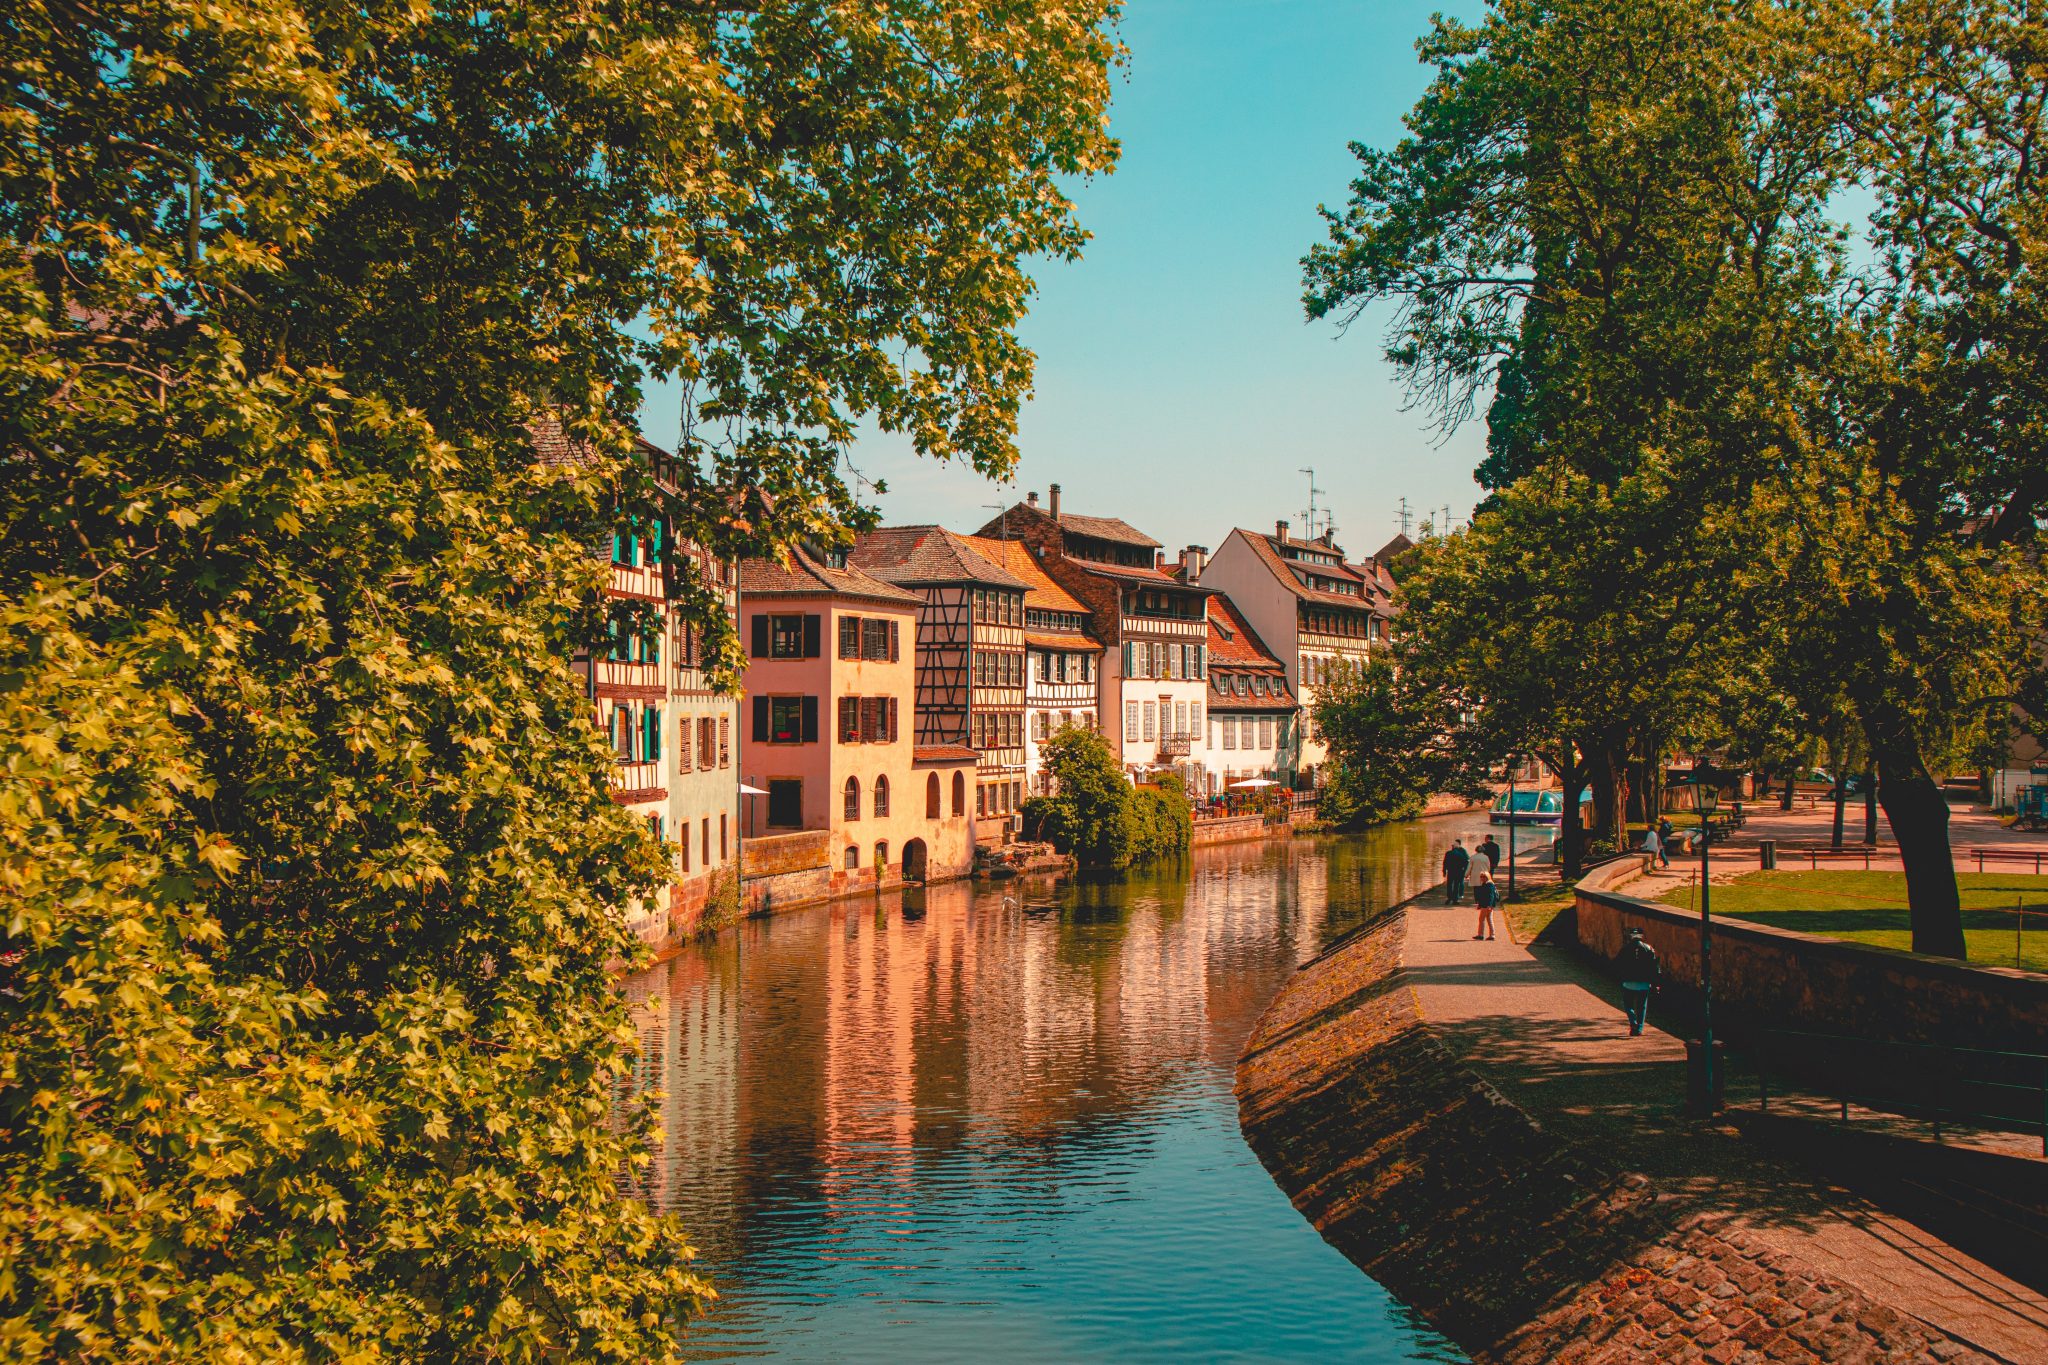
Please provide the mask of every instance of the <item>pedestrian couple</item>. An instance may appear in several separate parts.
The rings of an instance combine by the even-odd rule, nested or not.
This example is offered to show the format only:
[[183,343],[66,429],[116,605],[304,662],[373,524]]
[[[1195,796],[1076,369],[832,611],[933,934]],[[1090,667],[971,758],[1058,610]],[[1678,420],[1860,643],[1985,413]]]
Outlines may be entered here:
[[1478,911],[1477,928],[1473,936],[1474,940],[1493,939],[1492,912],[1500,902],[1499,890],[1492,874],[1501,856],[1501,849],[1490,833],[1468,853],[1459,837],[1444,855],[1442,867],[1447,889],[1447,905],[1461,902],[1467,877],[1472,880],[1474,903]]
[[1662,818],[1655,825],[1646,829],[1642,846],[1643,851],[1659,858],[1661,867],[1670,866],[1670,847],[1675,836],[1672,824],[1668,818]]

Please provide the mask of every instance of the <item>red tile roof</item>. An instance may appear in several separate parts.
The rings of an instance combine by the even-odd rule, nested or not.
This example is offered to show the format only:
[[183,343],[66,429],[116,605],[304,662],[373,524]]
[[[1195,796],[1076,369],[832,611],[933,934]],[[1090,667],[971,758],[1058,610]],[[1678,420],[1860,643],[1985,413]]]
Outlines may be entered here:
[[1155,549],[1160,548],[1160,543],[1118,518],[1106,518],[1063,512],[1057,519],[1062,528],[1083,536]]
[[970,747],[957,745],[938,745],[934,746],[917,746],[913,748],[913,762],[918,763],[942,763],[973,762],[978,760],[978,752]]
[[791,549],[788,565],[760,559],[746,560],[741,567],[741,590],[748,597],[806,595],[853,597],[901,604],[913,607],[922,605],[923,599],[918,595],[879,580],[857,568],[835,569],[826,566],[801,548]]
[[1372,610],[1382,606],[1372,586],[1377,574],[1369,576],[1357,567],[1348,565],[1335,566],[1318,564],[1304,567],[1310,571],[1361,584],[1361,594],[1357,596],[1329,592],[1314,588],[1305,583],[1276,547],[1273,537],[1240,528],[1231,533],[1243,538],[1257,556],[1283,585],[1300,598],[1322,604],[1347,607],[1357,610]]
[[859,538],[849,553],[849,562],[873,576],[897,584],[936,584],[967,583],[1013,589],[1026,589],[1028,584],[979,553],[969,539],[934,525],[880,528]]
[[1085,619],[1089,614],[1088,608],[1050,578],[1024,542],[975,536],[962,538],[976,551],[1026,584],[1025,606],[1032,609],[1079,614]]
[[1266,647],[1260,638],[1227,597],[1219,593],[1208,598],[1208,650],[1211,664],[1234,665],[1280,670],[1285,667]]

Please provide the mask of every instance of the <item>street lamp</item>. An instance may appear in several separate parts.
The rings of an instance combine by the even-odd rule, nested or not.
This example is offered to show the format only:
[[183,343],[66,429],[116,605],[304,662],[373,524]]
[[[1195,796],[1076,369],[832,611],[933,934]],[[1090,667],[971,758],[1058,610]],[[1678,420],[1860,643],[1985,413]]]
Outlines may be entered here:
[[1695,1081],[1690,1101],[1694,1114],[1710,1118],[1717,1106],[1717,1069],[1713,1028],[1710,919],[1710,863],[1711,819],[1718,807],[1718,791],[1707,768],[1696,765],[1692,775],[1700,824],[1700,914],[1699,983],[1702,1013],[1702,1037],[1689,1075]]
[[1515,784],[1517,760],[1511,756],[1508,761],[1507,770],[1508,795],[1507,820],[1509,838],[1508,849],[1508,883],[1505,899],[1510,902],[1518,900],[1515,872],[1516,866],[1516,813]]

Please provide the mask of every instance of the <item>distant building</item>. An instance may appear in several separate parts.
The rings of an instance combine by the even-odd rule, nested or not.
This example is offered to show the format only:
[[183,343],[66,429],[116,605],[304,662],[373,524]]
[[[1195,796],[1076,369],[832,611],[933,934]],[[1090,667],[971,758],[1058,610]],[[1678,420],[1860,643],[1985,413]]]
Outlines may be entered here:
[[1209,671],[1208,795],[1224,794],[1238,780],[1261,779],[1291,786],[1295,772],[1298,718],[1296,701],[1288,685],[1284,664],[1272,654],[1226,596],[1217,593],[1208,599]]
[[[702,668],[701,633],[681,620],[668,604],[665,580],[668,549],[680,565],[707,577],[732,611],[737,574],[689,544],[668,547],[666,525],[652,508],[614,533],[607,546],[611,565],[608,594],[614,610],[609,648],[579,653],[574,660],[591,700],[593,718],[616,756],[610,779],[613,799],[645,821],[671,847],[672,879],[667,897],[628,908],[628,926],[650,944],[658,945],[692,931],[719,879],[730,875],[738,833],[738,797],[734,753],[738,698],[715,692]],[[542,419],[529,431],[538,461],[552,466],[587,463],[589,450],[569,438],[558,420]],[[674,456],[642,439],[636,448],[659,484],[674,488]],[[634,630],[624,624],[635,605],[656,623],[651,630]]]
[[1094,635],[1106,646],[1099,675],[1098,708],[1102,731],[1134,779],[1174,770],[1196,791],[1204,788],[1197,736],[1205,733],[1207,625],[1204,588],[1183,581],[1165,569],[1159,543],[1120,519],[1064,512],[1059,485],[1052,485],[1044,508],[1034,492],[979,529],[978,536],[1024,542],[1049,577],[1088,609]]
[[1042,744],[1068,726],[1097,729],[1102,645],[1087,632],[1092,617],[1087,607],[1048,576],[1030,547],[1022,541],[975,537],[969,541],[982,555],[1025,582],[1026,707],[1025,768],[1027,789],[1036,794],[1050,794],[1050,783],[1042,761]]
[[916,627],[916,742],[927,746],[966,745],[978,755],[974,812],[978,842],[1007,843],[1016,827],[1025,789],[1026,754],[1025,582],[979,553],[970,540],[935,525],[883,528],[861,537],[847,555],[850,566],[917,595],[920,602]]
[[1312,710],[1319,690],[1341,669],[1362,665],[1374,648],[1385,646],[1393,584],[1384,567],[1375,562],[1350,564],[1328,535],[1306,540],[1293,538],[1287,521],[1279,521],[1273,534],[1234,529],[1199,574],[1202,586],[1225,593],[1236,609],[1287,668],[1287,679],[1303,712],[1296,776],[1309,781],[1326,752],[1313,733]]
[[973,823],[967,800],[977,755],[963,746],[920,745],[913,733],[917,670],[913,655],[921,597],[849,566],[839,554],[795,550],[786,565],[755,559],[742,566],[742,636],[750,656],[745,675],[748,739],[743,758],[747,783],[764,794],[747,798],[749,899],[761,901],[760,883],[773,883],[778,901],[820,898],[852,890],[958,877],[972,870]]

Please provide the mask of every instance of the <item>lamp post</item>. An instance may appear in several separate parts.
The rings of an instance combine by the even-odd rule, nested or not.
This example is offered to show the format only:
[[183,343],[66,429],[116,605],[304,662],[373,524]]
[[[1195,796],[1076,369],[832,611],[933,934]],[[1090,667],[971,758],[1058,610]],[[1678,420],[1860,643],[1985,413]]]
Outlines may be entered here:
[[1693,1111],[1700,1117],[1711,1117],[1717,1106],[1717,1066],[1713,1028],[1710,917],[1710,866],[1711,818],[1718,806],[1718,790],[1712,783],[1707,769],[1696,766],[1693,775],[1700,826],[1700,912],[1699,983],[1702,1013],[1702,1035],[1693,1069],[1694,1090],[1690,1098]]
[[1508,883],[1505,899],[1510,902],[1518,900],[1516,885],[1516,807],[1515,790],[1516,760],[1512,755],[1508,761],[1507,775],[1508,791],[1507,822],[1509,837],[1508,852]]

